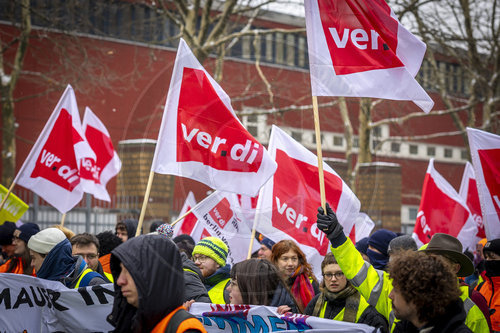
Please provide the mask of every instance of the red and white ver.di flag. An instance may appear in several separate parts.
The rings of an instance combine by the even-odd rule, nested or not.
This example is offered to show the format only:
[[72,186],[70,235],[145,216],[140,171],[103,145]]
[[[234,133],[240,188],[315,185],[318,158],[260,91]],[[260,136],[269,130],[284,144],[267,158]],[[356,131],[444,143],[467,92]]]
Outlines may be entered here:
[[[264,185],[259,194],[256,212],[256,230],[276,242],[285,239],[292,239],[296,241],[307,256],[308,261],[315,269],[315,274],[320,274],[321,263],[329,248],[329,242],[324,233],[316,227],[316,221],[317,209],[321,204],[318,176],[318,161],[315,155],[279,128],[273,125],[268,149],[278,164],[277,170],[269,182]],[[323,162],[324,170],[326,200],[337,215],[339,221],[343,227],[345,234],[349,235],[355,221],[359,214],[360,204],[359,200],[333,169],[327,164]]]
[[[206,230],[211,236],[219,238],[227,244],[229,250],[227,263],[231,265],[246,259],[251,239],[251,232],[247,222],[244,221],[236,194],[227,192],[215,191],[196,206],[193,211],[198,220],[198,224],[197,228]],[[259,246],[258,242],[253,242],[252,253],[258,250]],[[206,236],[201,235],[202,238]]]
[[197,60],[185,42],[181,38],[178,49],[152,166],[152,171],[163,174],[172,174],[197,180],[215,189],[255,196],[260,188],[272,175],[276,169],[276,164],[265,149],[244,127],[235,115],[228,96]]
[[426,48],[425,44],[418,39],[402,26],[394,13],[384,0],[305,0],[306,22],[312,92],[312,96],[333,96],[368,97],[398,100],[411,100],[427,113],[432,109],[434,102],[414,78],[419,70]]
[[[192,212],[185,217],[180,221],[175,224],[173,230],[173,237],[183,234],[192,235],[193,230],[198,220]],[[196,200],[194,196],[193,192],[190,191],[187,196],[179,215],[181,217],[197,205]]]
[[14,182],[33,191],[62,213],[69,211],[80,201],[83,195],[83,190],[79,173],[79,161],[85,158],[96,159],[95,155],[84,137],[76,100],[73,89],[69,84],[62,96],[17,175]]
[[422,192],[420,206],[418,211],[414,230],[412,235],[419,247],[428,243],[435,233],[444,233],[455,237],[462,243],[464,251],[466,248],[474,249],[477,230],[476,224],[465,201],[434,167],[434,159],[431,159],[425,177]]
[[474,169],[470,162],[466,162],[461,184],[459,194],[465,201],[472,215],[473,220],[476,222],[477,229],[476,238],[476,243],[481,239],[486,238],[485,230],[482,215],[481,208]]
[[489,240],[493,239],[500,238],[500,136],[483,131],[471,128],[467,128],[473,167],[474,167],[476,178],[486,236]]
[[96,160],[88,158],[81,159],[80,173],[81,181],[84,192],[93,194],[94,197],[100,200],[111,201],[109,194],[106,189],[106,185],[110,179],[116,176],[119,172],[121,168],[121,162],[111,140],[109,133],[104,125],[94,113],[87,107],[85,111],[83,122],[83,131],[87,141],[96,155]]
[[361,212],[356,219],[350,234],[349,237],[354,244],[364,238],[369,237],[375,225],[375,224],[367,214]]

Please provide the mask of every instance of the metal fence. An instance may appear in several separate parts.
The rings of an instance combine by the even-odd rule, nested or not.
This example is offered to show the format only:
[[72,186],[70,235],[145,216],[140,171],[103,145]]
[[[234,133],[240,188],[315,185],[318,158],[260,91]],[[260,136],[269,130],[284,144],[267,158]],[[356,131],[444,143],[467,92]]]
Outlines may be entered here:
[[[94,199],[90,194],[85,194],[84,198],[79,204],[66,214],[64,225],[76,233],[88,232],[95,234],[108,230],[114,230],[117,221],[127,218],[139,219],[141,199],[135,196],[118,197],[113,195],[110,202],[102,201]],[[26,189],[19,189],[14,192],[19,198],[29,205],[28,211],[22,216],[21,221],[37,223],[42,230],[55,224],[60,224],[63,215],[53,207],[48,204],[36,194]]]

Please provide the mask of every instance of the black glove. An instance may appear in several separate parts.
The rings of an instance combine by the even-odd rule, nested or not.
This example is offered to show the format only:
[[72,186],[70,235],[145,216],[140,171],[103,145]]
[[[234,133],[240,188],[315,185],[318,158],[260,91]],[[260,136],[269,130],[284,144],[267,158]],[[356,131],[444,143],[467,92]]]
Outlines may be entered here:
[[328,203],[326,203],[326,208],[327,214],[325,215],[322,207],[318,207],[317,222],[317,227],[324,232],[334,247],[338,246],[345,242],[346,238],[343,231],[343,228],[338,221],[336,215],[330,207]]

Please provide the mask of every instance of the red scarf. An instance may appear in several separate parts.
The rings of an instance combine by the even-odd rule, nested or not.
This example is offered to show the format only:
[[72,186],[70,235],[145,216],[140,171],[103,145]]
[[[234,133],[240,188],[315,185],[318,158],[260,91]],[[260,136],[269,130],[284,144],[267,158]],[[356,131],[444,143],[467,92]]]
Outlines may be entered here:
[[291,292],[298,304],[297,304],[301,313],[303,313],[307,305],[314,296],[314,290],[308,276],[303,272],[303,267],[299,266],[291,277],[296,279],[291,287]]

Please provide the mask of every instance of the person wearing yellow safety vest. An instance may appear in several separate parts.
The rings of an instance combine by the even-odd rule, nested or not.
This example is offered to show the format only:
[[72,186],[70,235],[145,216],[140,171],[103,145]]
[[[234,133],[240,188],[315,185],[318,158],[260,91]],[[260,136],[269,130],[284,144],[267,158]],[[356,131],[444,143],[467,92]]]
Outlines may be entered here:
[[208,292],[208,296],[213,304],[229,304],[229,295],[226,288],[230,281],[230,276],[231,266],[226,263],[228,252],[228,247],[221,239],[214,237],[206,237],[198,242],[194,248],[192,254],[193,261],[200,270],[203,276],[203,282]]
[[[322,207],[318,207],[317,222],[318,228],[324,232],[330,241],[332,251],[346,277],[367,301],[372,305],[388,320],[391,332],[398,332],[396,319],[392,309],[392,302],[388,297],[393,288],[391,280],[386,272],[376,269],[371,265],[363,260],[360,253],[356,249],[352,241],[345,236],[342,228],[335,214],[327,203],[327,213],[325,214]],[[462,276],[470,275],[473,270],[472,262],[461,252],[462,246],[457,239],[448,235],[437,237],[438,247],[431,246],[432,251],[447,258],[453,253],[453,257],[456,261],[457,275]],[[468,296],[468,292],[463,291],[461,296],[467,316],[466,324],[473,332],[480,333],[490,332],[487,320],[479,308]],[[441,241],[443,237],[447,238],[444,245]],[[440,254],[437,250],[441,249]],[[448,238],[452,237],[454,241]]]
[[48,228],[39,232],[30,238],[28,245],[32,259],[32,263],[38,278],[62,282],[67,288],[77,288],[107,283],[103,277],[98,273],[91,270],[81,256],[72,256],[72,248],[70,243],[63,232],[56,228]]
[[329,319],[341,321],[366,324],[380,329],[382,333],[388,332],[388,325],[387,321],[374,307],[370,305],[348,281],[339,266],[334,256],[330,253],[325,256],[321,266],[323,280],[320,285],[321,293],[317,295],[310,301],[303,314]]
[[99,241],[96,236],[89,233],[84,233],[73,236],[70,240],[72,247],[72,256],[81,256],[85,261],[90,269],[100,274],[109,283],[113,283],[113,278],[111,273],[104,272],[101,264],[99,260],[99,250],[100,246]]

